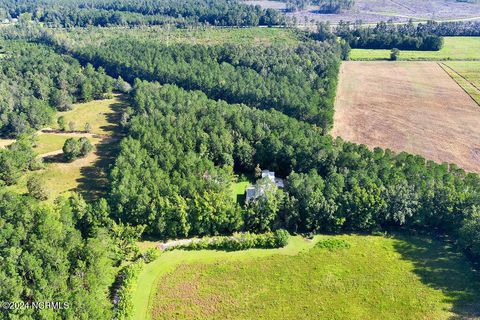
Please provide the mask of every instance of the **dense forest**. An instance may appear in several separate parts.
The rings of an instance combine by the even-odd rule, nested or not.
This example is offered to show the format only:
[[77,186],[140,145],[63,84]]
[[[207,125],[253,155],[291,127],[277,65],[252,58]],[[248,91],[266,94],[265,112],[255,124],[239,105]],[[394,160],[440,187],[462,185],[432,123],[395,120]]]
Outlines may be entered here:
[[[440,165],[416,156],[377,149],[370,151],[366,147],[323,136],[318,128],[273,111],[254,110],[244,105],[232,105],[211,100],[201,92],[188,92],[177,87],[137,81],[132,96],[133,109],[128,126],[129,137],[122,142],[121,151],[112,174],[111,206],[119,219],[135,224],[147,224],[147,232],[163,237],[226,234],[239,230],[262,232],[282,228],[295,232],[329,232],[377,230],[382,227],[406,225],[410,227],[433,228],[454,234],[461,240],[465,249],[478,250],[469,230],[477,223],[480,180],[478,175],[468,174],[452,165]],[[274,170],[286,179],[285,190],[272,188],[267,201],[260,206],[253,204],[241,209],[227,197],[234,172],[254,173],[257,164],[260,168]]]
[[17,136],[43,127],[50,124],[54,111],[67,111],[76,101],[89,101],[93,99],[101,99],[112,92],[113,79],[107,76],[102,68],[96,70],[90,65],[83,67],[72,56],[56,54],[52,49],[45,46],[21,41],[5,41],[0,43],[0,102],[0,136]]
[[244,4],[236,0],[185,0],[179,1],[173,0],[147,1],[139,0],[127,1],[105,0],[32,0],[22,0],[18,1],[8,0],[0,0],[0,7],[5,8],[10,17],[18,17],[23,13],[30,13],[34,19],[45,23],[50,26],[83,26],[94,25],[99,26],[137,24],[162,24],[166,22],[177,22],[181,24],[202,23],[208,23],[212,25],[227,26],[243,26],[276,25],[282,24],[286,21],[281,14],[271,9],[263,9],[259,6],[252,6]]
[[413,50],[436,51],[440,50],[443,45],[443,39],[440,34],[438,35],[430,28],[425,28],[423,24],[415,25],[411,22],[407,24],[402,24],[398,25],[382,22],[378,23],[375,27],[367,27],[359,24],[341,21],[335,29],[335,33],[347,42],[352,48],[375,49],[389,49],[396,48],[402,50]]
[[139,78],[151,81],[158,81],[163,84],[174,84],[189,90],[201,90],[211,98],[224,100],[231,103],[242,103],[261,109],[275,109],[295,118],[317,124],[324,128],[328,128],[332,125],[333,105],[339,64],[340,46],[336,40],[303,43],[296,47],[272,46],[268,47],[231,45],[215,46],[187,45],[183,44],[167,45],[147,40],[119,38],[98,45],[94,44],[81,46],[73,50],[74,55],[82,62],[104,67],[110,75],[120,76],[129,82]]

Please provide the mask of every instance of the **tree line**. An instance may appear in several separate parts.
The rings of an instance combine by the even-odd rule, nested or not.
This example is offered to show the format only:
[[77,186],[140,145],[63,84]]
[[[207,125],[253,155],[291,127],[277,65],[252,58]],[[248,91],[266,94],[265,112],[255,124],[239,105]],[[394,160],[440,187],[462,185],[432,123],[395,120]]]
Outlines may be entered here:
[[220,45],[212,46],[181,44],[168,45],[145,39],[136,39],[120,38],[106,41],[100,45],[88,44],[72,49],[74,56],[84,63],[90,63],[98,67],[103,66],[111,76],[121,76],[126,80],[131,82],[137,78],[169,84],[174,84],[189,90],[201,90],[214,99],[220,99],[233,103],[244,103],[252,107],[263,109],[275,109],[295,118],[317,124],[326,129],[331,126],[333,119],[333,103],[337,81],[341,47],[336,39],[330,39],[322,42],[310,41],[294,46],[268,46]]
[[380,22],[374,27],[364,26],[360,23],[353,23],[340,21],[333,32],[343,39],[349,44],[351,48],[373,49],[391,49],[396,48],[402,50],[413,50],[436,51],[440,50],[443,46],[443,38],[430,30],[424,28],[422,24],[416,26],[412,23],[396,25],[392,23]]
[[[182,236],[228,234],[240,230],[260,232],[283,228],[293,232],[330,232],[379,230],[391,226],[404,226],[444,231],[454,235],[464,249],[478,255],[479,226],[480,178],[477,174],[466,173],[454,165],[438,164],[407,153],[398,154],[378,148],[372,151],[365,146],[350,143],[321,134],[320,128],[294,119],[274,110],[256,110],[243,105],[232,105],[222,101],[213,101],[199,91],[188,92],[175,86],[136,81],[132,99],[133,106],[127,126],[128,138],[122,142],[121,151],[112,173],[112,188],[110,198],[113,212],[117,219],[137,225],[145,225],[148,233],[165,238]],[[234,173],[252,173],[258,167],[276,171],[277,175],[287,178],[285,189],[265,188],[264,196],[241,208],[228,196]]]
[[24,41],[0,41],[0,46],[3,52],[0,57],[0,136],[16,136],[40,129],[51,122],[54,111],[65,111],[71,108],[72,104],[78,101],[89,101],[93,99],[101,99],[112,93],[113,79],[108,76],[102,68],[95,70],[91,64],[83,68],[80,63],[70,56],[57,54],[49,47],[39,44],[28,43]]
[[278,12],[272,9],[263,9],[259,6],[248,5],[236,0],[162,0],[158,1],[150,0],[96,0],[92,1],[84,0],[52,0],[48,1],[36,0],[0,0],[0,7],[4,7],[10,16],[17,17],[24,13],[30,13],[34,19],[52,26],[83,26],[94,25],[98,26],[134,24],[162,24],[166,21],[178,21],[185,24],[200,23],[222,26],[237,26],[280,25],[285,23],[284,17]]

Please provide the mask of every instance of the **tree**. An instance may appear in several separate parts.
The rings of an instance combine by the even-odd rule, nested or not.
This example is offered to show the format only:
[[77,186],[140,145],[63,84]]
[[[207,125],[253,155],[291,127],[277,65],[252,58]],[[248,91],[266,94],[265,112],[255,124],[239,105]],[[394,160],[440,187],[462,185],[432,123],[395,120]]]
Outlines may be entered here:
[[80,153],[80,148],[81,146],[78,140],[74,138],[69,138],[65,141],[62,151],[63,149],[64,156],[67,161],[73,161],[79,157]]
[[27,183],[28,194],[38,200],[43,201],[48,199],[48,191],[45,189],[43,181],[36,175],[32,175],[28,178]]
[[390,59],[391,61],[395,61],[398,60],[400,54],[400,50],[396,48],[393,48],[391,51],[390,55]]
[[73,132],[75,131],[76,127],[76,123],[73,121],[69,121],[68,126],[70,131]]
[[87,122],[88,123],[85,123],[84,127],[84,131],[88,133],[91,131],[91,124]]
[[66,129],[66,121],[64,116],[60,116],[57,120],[57,125],[58,123],[59,128],[61,131],[65,131]]
[[93,146],[89,140],[87,138],[83,137],[79,139],[80,150],[79,154],[82,158],[83,157],[87,155],[93,150]]
[[271,230],[279,212],[282,209],[284,197],[283,193],[268,177],[258,180],[255,186],[255,193],[257,197],[251,200],[247,205],[247,209],[245,219],[245,225],[248,230],[252,230],[256,232],[263,232]]

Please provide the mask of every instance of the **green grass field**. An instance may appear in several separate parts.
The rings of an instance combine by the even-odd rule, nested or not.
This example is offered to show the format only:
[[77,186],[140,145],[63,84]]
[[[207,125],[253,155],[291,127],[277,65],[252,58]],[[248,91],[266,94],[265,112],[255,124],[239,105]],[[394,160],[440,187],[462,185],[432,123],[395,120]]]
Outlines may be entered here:
[[[401,50],[399,58],[401,60],[476,60],[480,60],[480,37],[445,37],[445,43],[443,48],[438,51],[413,51]],[[350,56],[350,60],[388,60],[390,57],[390,50],[358,49],[352,49]]]
[[100,44],[104,41],[122,36],[127,36],[133,38],[146,38],[168,44],[182,43],[195,44],[204,44],[211,45],[228,43],[237,44],[246,44],[268,45],[277,44],[294,45],[298,43],[298,33],[295,29],[279,28],[263,28],[259,27],[249,28],[229,28],[207,27],[192,29],[174,29],[162,27],[156,27],[141,29],[127,29],[123,28],[101,28],[75,29],[69,32],[62,30],[57,32],[58,36],[63,38],[67,37],[76,41],[85,40]]
[[343,235],[334,237],[350,242],[351,248],[328,250],[313,247],[315,242],[332,236],[318,236],[311,242],[295,236],[286,248],[271,250],[251,250],[239,252],[199,251],[174,251],[163,253],[158,260],[146,266],[140,275],[134,298],[134,319],[258,319],[260,315],[262,319],[448,319],[479,314],[480,289],[478,276],[473,273],[463,255],[455,252],[444,243],[417,236],[399,236],[392,238],[373,236]]
[[242,181],[240,182],[236,182],[232,184],[232,199],[237,202],[241,203],[242,202],[245,195],[245,191],[247,187],[252,183],[248,181]]
[[451,62],[446,62],[441,64],[442,67],[480,106],[480,62],[474,61],[453,61]]

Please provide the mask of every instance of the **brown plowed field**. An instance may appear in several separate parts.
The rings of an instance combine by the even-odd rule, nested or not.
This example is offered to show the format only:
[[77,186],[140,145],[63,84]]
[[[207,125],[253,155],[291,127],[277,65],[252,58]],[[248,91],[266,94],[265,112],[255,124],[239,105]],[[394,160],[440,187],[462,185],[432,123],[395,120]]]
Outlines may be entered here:
[[435,62],[344,62],[341,67],[339,84],[337,96],[334,127],[332,134],[353,142],[365,144],[371,147],[377,146],[398,151],[405,151],[423,156],[434,161],[455,163],[468,171],[480,172],[480,108],[464,90]]

